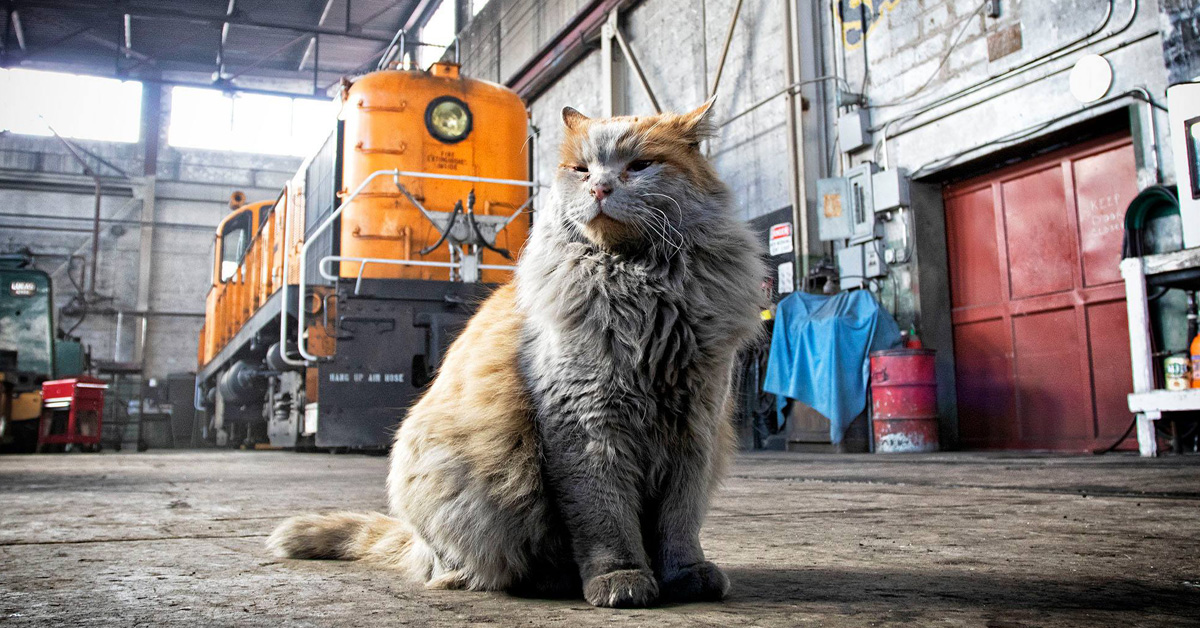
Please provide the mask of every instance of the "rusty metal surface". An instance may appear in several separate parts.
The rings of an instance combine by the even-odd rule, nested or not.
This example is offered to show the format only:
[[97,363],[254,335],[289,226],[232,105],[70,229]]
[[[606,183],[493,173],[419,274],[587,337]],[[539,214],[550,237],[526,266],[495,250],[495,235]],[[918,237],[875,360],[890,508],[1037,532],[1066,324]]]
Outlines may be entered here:
[[945,197],[961,439],[965,448],[1026,449],[1085,451],[1117,439],[1131,420],[1123,398],[1132,390],[1124,297],[1117,270],[1122,242],[1121,216],[1137,190],[1132,144],[1128,137],[1111,137],[1058,152],[946,188]]
[[939,447],[937,413],[937,382],[935,366],[935,352],[928,350],[898,350],[874,352],[870,359],[872,418],[876,453],[908,453],[937,451]]

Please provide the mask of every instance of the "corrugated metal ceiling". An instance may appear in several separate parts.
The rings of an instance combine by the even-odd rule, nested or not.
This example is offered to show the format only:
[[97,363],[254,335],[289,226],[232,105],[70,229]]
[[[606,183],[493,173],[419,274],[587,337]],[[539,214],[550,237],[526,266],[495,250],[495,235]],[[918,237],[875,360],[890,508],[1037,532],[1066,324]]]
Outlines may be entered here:
[[185,2],[165,0],[16,0],[9,3],[3,47],[4,66],[53,69],[124,78],[195,84],[211,84],[218,76],[229,85],[240,88],[319,95],[345,75],[372,68],[400,26],[412,23],[413,13],[429,4],[420,0],[192,0]]

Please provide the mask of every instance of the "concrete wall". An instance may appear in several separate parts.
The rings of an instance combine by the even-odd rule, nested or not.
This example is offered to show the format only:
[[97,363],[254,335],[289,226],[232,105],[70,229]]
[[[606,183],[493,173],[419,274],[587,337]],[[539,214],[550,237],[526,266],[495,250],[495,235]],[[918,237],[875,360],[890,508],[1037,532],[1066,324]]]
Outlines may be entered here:
[[[1163,103],[1167,84],[1157,0],[1112,0],[1113,15],[1104,23],[1108,0],[1002,0],[1000,17],[990,19],[977,10],[981,3],[964,0],[892,0],[885,7],[863,42],[837,42],[845,59],[844,72],[851,86],[863,85],[871,113],[871,127],[876,130],[874,149],[855,156],[855,161],[882,160],[882,129],[896,119],[889,146],[892,163],[923,175],[983,156],[999,148],[991,143],[1074,112],[1078,115],[1061,123],[1060,127],[1084,121],[1104,110],[1136,104],[1132,97],[1092,111],[1073,97],[1069,88],[1069,73],[1075,61],[1086,52],[1103,55],[1113,67],[1113,83],[1106,100],[1140,87]],[[950,102],[910,121],[905,119],[922,106],[1013,70],[1011,77]],[[1092,43],[1076,51],[1029,67],[1065,44],[1085,38]],[[1171,178],[1167,147],[1159,156],[1165,178]],[[1154,176],[1149,163],[1142,184],[1149,184]],[[1165,128],[1166,117],[1160,111],[1155,122]]]
[[[839,74],[844,91],[862,93],[871,112],[872,147],[844,157],[838,150],[835,119],[840,112],[833,81],[816,81],[801,90],[808,104],[803,115],[808,217],[815,235],[815,180],[865,160],[883,161],[882,130],[887,122],[899,119],[887,144],[890,165],[912,170],[936,187],[956,165],[987,160],[1019,134],[1021,143],[1133,104],[1133,123],[1140,138],[1140,184],[1173,179],[1165,116],[1129,97],[1093,109],[1074,100],[1067,86],[1070,67],[1084,51],[1103,54],[1114,67],[1114,83],[1109,98],[1140,87],[1162,103],[1167,82],[1159,0],[1112,0],[1112,16],[1082,50],[1022,69],[1102,23],[1109,0],[1001,0],[999,18],[983,17],[975,0],[880,0],[863,37],[859,4],[849,0],[797,0],[802,79]],[[159,154],[154,220],[165,224],[154,229],[150,310],[199,314],[207,288],[212,228],[226,212],[225,200],[232,189],[244,189],[252,200],[271,197],[298,165],[297,159],[162,148]],[[88,222],[48,221],[47,216],[91,217],[90,181],[52,138],[0,137],[0,211],[27,214],[30,218],[1,217],[0,249],[29,248],[42,255],[38,265],[51,271],[64,264],[63,256],[88,247],[88,233],[15,230],[13,226],[38,224],[87,230]],[[703,102],[713,81],[736,0],[641,0],[622,13],[620,24],[663,108],[682,112]],[[748,219],[790,206],[784,99],[778,98],[725,126],[705,148],[734,192],[740,213]],[[491,0],[462,33],[464,74],[504,83],[590,1]],[[785,87],[784,0],[744,0],[719,89],[715,115],[720,124]],[[568,104],[594,116],[600,114],[602,59],[594,41],[589,53],[529,104],[535,130],[535,172],[544,181],[552,175],[562,134],[560,109]],[[99,289],[118,310],[135,310],[142,238],[137,224],[104,225]],[[918,277],[942,271],[936,267],[917,268],[915,263],[893,267],[893,281],[880,282],[881,301],[895,308],[901,325],[935,319],[949,304]],[[157,375],[193,367],[199,318],[154,316],[148,325],[147,372]],[[651,104],[616,52],[619,113],[650,114]],[[114,357],[115,317],[91,316],[77,330],[100,358]],[[141,175],[144,145],[82,143],[135,175]],[[134,187],[105,195],[103,215],[138,221],[141,211]],[[922,106],[1011,70],[1014,75],[910,119]],[[136,321],[127,321],[119,359],[135,357]],[[920,250],[939,250],[937,229],[923,228],[916,259],[931,259]],[[56,275],[60,305],[71,297],[64,271]],[[915,224],[937,226],[920,214],[941,206],[914,207]],[[885,227],[890,241],[903,237],[895,222]],[[814,257],[833,251],[813,241]],[[165,103],[160,138],[170,114]]]
[[[154,194],[152,246],[149,258],[149,296],[144,355],[145,372],[152,377],[196,369],[197,339],[210,280],[211,250],[215,226],[228,211],[228,197],[235,190],[244,190],[251,201],[272,199],[299,166],[298,158],[171,148],[164,144],[169,115],[169,90],[164,90]],[[92,181],[57,139],[6,134],[0,137],[0,244],[0,252],[32,251],[36,266],[53,274],[56,304],[63,308],[78,294],[68,276],[67,255],[80,255],[70,268],[78,281],[91,256]],[[119,334],[115,311],[136,312],[141,265],[145,139],[137,144],[80,141],[76,143],[129,173],[132,181],[122,181],[116,173],[88,156],[89,164],[107,179],[101,207],[102,218],[128,222],[102,223],[96,291],[102,297],[74,331],[100,360],[135,361],[141,354],[139,316],[125,315]],[[71,328],[79,317],[61,316],[60,328]],[[74,231],[48,231],[47,227]]]
[[[643,0],[621,14],[620,25],[663,109],[683,112],[704,103],[716,74],[723,44],[736,0],[708,0],[704,3],[674,0]],[[706,148],[737,199],[739,209],[747,220],[790,205],[784,101],[781,97],[724,127]],[[581,0],[545,3],[534,0],[492,0],[468,26],[462,38],[464,75],[505,82],[586,3]],[[785,87],[784,4],[781,0],[746,0],[737,23],[714,111],[718,124]],[[539,131],[534,168],[545,182],[557,165],[557,147],[562,137],[561,108],[568,105],[595,117],[602,109],[600,50],[593,50],[552,86],[529,103],[535,128]],[[625,69],[619,51],[613,54],[617,61],[618,112],[633,115],[653,113],[652,105],[633,73]],[[814,164],[821,162],[822,147],[818,139],[808,146]],[[819,92],[816,86],[805,91],[814,98]],[[819,121],[822,113],[814,107],[812,118]],[[813,11],[808,2],[801,2],[802,11]],[[808,74],[818,71],[808,58]],[[812,133],[819,133],[820,126],[810,121]]]
[[[939,362],[942,385],[952,392],[942,400],[944,444],[955,445],[953,367],[941,184],[969,169],[985,170],[1043,147],[1050,136],[1061,142],[1088,132],[1103,115],[1128,110],[1137,153],[1139,186],[1174,181],[1166,116],[1130,91],[1164,104],[1168,62],[1180,67],[1180,41],[1191,41],[1192,31],[1165,41],[1159,27],[1181,13],[1178,0],[1173,0],[1086,0],[1001,0],[999,16],[986,17],[982,0],[796,0],[801,46],[801,79],[813,81],[800,91],[807,102],[802,118],[807,213],[813,258],[834,254],[834,245],[815,242],[817,211],[815,181],[866,161],[884,162],[883,129],[892,122],[885,156],[891,167],[904,167],[921,178],[909,220],[884,223],[884,239],[894,248],[914,238],[907,262],[890,267],[890,277],[871,286],[905,329],[912,324],[943,357]],[[622,12],[620,24],[663,108],[683,111],[703,101],[713,80],[736,0],[643,0]],[[732,189],[742,215],[750,219],[790,205],[785,101],[781,97],[723,127],[706,149]],[[494,0],[468,27],[463,40],[465,74],[505,82],[586,3],[579,1]],[[745,0],[736,24],[715,110],[719,124],[788,85],[783,28],[786,0]],[[529,104],[539,136],[535,144],[536,171],[544,181],[552,175],[562,134],[559,112],[566,104],[593,115],[600,111],[602,62],[596,41],[588,54]],[[1097,106],[1076,101],[1068,86],[1073,63],[1085,53],[1101,54],[1113,67],[1113,85]],[[844,155],[835,120],[856,100],[869,111],[871,135],[868,147]],[[653,109],[630,70],[618,67],[618,113],[645,114]]]

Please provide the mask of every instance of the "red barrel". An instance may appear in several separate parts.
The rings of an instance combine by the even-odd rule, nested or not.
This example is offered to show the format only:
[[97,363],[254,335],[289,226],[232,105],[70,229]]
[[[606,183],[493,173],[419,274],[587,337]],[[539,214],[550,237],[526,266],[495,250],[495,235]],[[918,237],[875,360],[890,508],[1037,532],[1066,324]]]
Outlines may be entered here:
[[872,417],[875,451],[881,453],[934,452],[938,450],[937,388],[934,350],[904,348],[872,352],[870,356],[870,365],[872,400]]

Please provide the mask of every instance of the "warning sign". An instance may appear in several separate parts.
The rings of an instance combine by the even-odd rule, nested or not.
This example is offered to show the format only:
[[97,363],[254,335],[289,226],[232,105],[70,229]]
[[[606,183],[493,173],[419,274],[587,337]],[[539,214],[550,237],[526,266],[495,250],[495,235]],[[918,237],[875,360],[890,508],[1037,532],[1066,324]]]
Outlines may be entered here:
[[771,227],[769,231],[769,254],[772,256],[780,255],[792,252],[794,249],[792,238],[792,225],[789,223],[779,223]]

